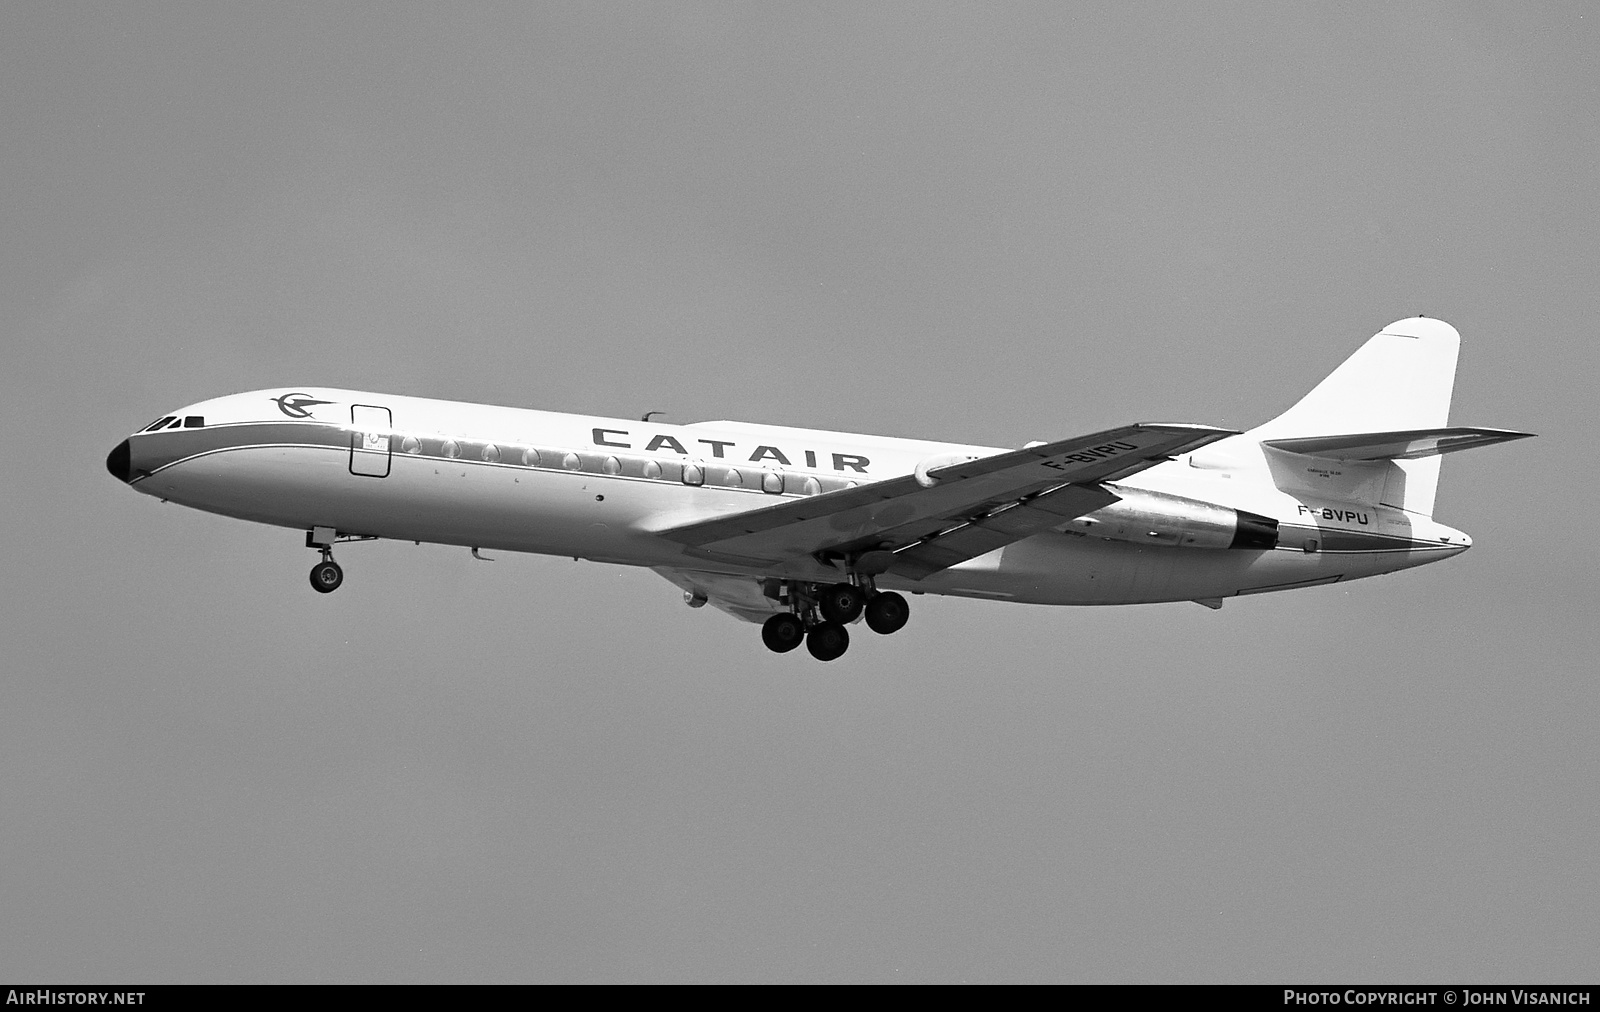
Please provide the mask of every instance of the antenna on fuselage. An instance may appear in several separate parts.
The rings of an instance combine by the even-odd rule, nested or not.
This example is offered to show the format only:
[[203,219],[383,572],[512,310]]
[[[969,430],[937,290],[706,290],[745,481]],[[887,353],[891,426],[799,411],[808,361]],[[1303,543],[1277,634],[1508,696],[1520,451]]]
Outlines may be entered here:
[[659,410],[652,410],[644,413],[641,417],[641,421],[645,422],[649,422],[652,416],[658,414],[665,415],[667,412]]

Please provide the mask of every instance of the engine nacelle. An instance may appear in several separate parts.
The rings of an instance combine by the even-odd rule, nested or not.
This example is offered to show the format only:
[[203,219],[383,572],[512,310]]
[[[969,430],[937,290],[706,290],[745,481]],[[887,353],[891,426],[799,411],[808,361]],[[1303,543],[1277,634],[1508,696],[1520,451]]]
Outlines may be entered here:
[[1218,549],[1270,549],[1276,546],[1278,522],[1270,517],[1173,495],[1107,484],[1105,488],[1120,497],[1118,502],[1068,522],[1063,529],[1103,538],[1145,544]]

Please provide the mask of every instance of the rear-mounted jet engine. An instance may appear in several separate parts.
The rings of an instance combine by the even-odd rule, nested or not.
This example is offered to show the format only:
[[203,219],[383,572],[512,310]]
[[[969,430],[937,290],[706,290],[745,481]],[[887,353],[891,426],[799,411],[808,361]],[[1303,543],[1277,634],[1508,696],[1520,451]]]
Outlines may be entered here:
[[1193,548],[1270,550],[1276,546],[1278,522],[1266,516],[1173,495],[1108,484],[1107,490],[1120,497],[1118,502],[1068,522],[1062,529],[1113,540]]

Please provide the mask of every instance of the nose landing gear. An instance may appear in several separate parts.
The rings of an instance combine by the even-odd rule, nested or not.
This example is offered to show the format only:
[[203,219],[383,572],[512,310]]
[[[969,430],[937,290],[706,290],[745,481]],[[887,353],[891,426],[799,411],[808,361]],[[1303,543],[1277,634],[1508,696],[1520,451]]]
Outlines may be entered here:
[[341,534],[332,527],[317,527],[307,532],[305,546],[320,551],[321,561],[311,569],[309,580],[314,590],[325,595],[341,587],[344,573],[338,563],[333,560],[332,550],[335,543],[376,540],[374,536]]
[[343,569],[333,560],[332,547],[339,539],[338,532],[334,528],[316,527],[306,533],[306,547],[320,550],[321,560],[310,572],[310,582],[313,589],[320,593],[326,594],[334,591],[343,583]]

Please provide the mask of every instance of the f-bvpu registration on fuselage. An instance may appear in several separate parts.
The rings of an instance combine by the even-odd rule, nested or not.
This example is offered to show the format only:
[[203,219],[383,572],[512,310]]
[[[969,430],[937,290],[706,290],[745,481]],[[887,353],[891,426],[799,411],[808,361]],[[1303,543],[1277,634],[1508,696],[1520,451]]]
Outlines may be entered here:
[[1468,536],[1431,519],[1441,454],[1529,434],[1447,425],[1460,335],[1443,321],[1400,320],[1376,335],[1289,411],[1247,433],[1189,424],[1135,424],[1014,450],[724,421],[672,425],[313,387],[256,391],[207,400],[163,416],[119,444],[106,460],[112,474],[146,494],[215,513],[304,531],[321,556],[310,577],[316,591],[331,592],[344,578],[331,553],[338,542],[380,538],[549,554],[653,568],[681,588],[690,606],[709,604],[761,625],[764,643],[780,653],[804,644],[819,660],[837,659],[850,644],[846,626],[862,618],[877,633],[893,633],[909,619],[904,591],[1044,604],[1094,605],[1186,601],[1219,607],[1226,597],[1307,587],[1387,573],[1451,557],[1471,545]]

